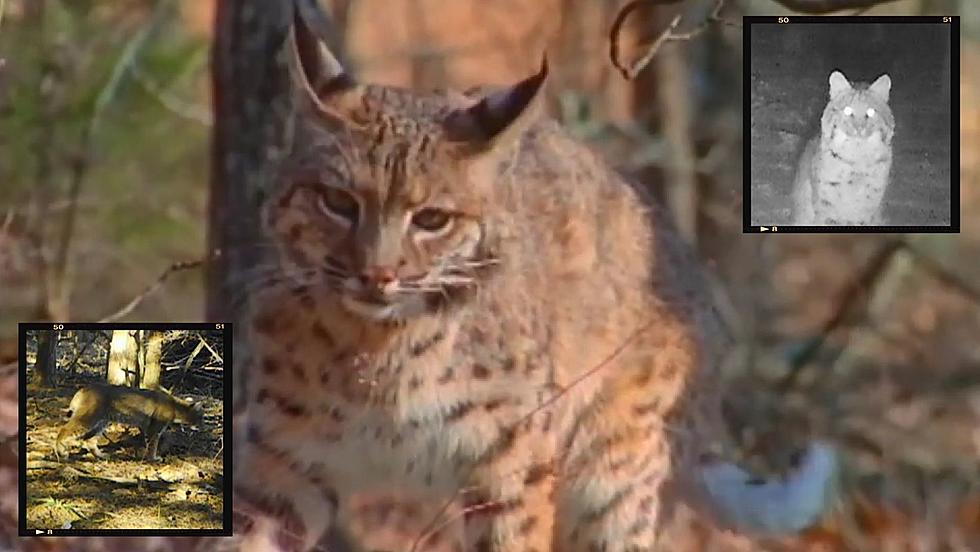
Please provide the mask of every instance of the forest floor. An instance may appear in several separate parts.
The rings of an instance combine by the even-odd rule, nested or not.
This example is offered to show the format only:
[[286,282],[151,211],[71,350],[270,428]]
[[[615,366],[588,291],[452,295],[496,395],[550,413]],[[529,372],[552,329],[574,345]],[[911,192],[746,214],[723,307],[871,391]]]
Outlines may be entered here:
[[[219,438],[206,429],[196,432],[177,424],[171,424],[161,438],[159,462],[142,461],[144,442],[137,429],[117,423],[111,424],[99,444],[106,459],[99,459],[79,445],[78,441],[68,442],[68,455],[59,461],[55,458],[53,446],[58,430],[64,422],[63,412],[78,387],[73,385],[54,389],[28,388],[27,415],[27,527],[34,529],[220,529],[222,525],[223,464]],[[214,400],[207,408],[221,410],[220,401]]]

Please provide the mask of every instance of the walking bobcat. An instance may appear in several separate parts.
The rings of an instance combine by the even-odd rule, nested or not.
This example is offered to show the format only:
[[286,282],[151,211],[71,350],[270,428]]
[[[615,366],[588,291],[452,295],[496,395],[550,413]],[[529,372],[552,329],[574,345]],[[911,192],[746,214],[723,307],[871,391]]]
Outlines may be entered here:
[[[353,83],[298,16],[291,41],[301,94],[289,154],[261,207],[264,233],[279,252],[253,272],[249,310],[243,330],[249,332],[247,406],[235,479],[239,499],[258,510],[236,533],[244,536],[243,550],[311,549],[331,530],[364,526],[362,497],[397,493],[428,498],[429,509],[411,508],[416,519],[396,550],[468,550],[502,552],[652,551],[674,495],[742,528],[783,531],[801,528],[821,513],[833,468],[832,454],[822,445],[813,446],[799,469],[784,481],[756,485],[733,465],[698,461],[721,432],[716,368],[724,338],[702,286],[701,271],[660,213],[593,153],[539,113],[548,67],[514,86],[483,96],[451,92],[423,94],[397,88]],[[358,546],[373,547],[371,531],[363,531]]]
[[102,384],[84,386],[75,393],[68,407],[69,419],[58,432],[55,445],[55,453],[59,461],[64,451],[64,440],[80,438],[87,449],[99,458],[105,458],[95,442],[104,432],[111,420],[139,427],[145,443],[143,459],[158,460],[158,446],[160,437],[171,421],[196,426],[201,422],[200,406],[180,399],[160,390],[142,389]]
[[840,71],[833,71],[829,78],[830,98],[821,118],[821,132],[807,143],[800,160],[793,189],[793,225],[883,225],[882,201],[888,183],[892,157],[891,141],[894,134],[895,121],[888,104],[891,81],[889,75],[882,75],[871,84],[851,83]]

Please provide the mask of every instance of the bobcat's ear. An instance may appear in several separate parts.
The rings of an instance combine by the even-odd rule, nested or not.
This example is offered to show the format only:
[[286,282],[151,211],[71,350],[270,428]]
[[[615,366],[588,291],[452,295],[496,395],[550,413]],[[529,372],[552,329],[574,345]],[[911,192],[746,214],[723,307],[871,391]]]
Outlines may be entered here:
[[834,70],[829,77],[830,93],[831,99],[838,97],[842,93],[852,90],[852,86],[845,76],[839,71]]
[[307,101],[318,110],[329,116],[343,120],[349,120],[354,110],[360,107],[363,90],[342,66],[338,60],[310,27],[307,20],[324,15],[315,13],[320,8],[313,2],[297,2],[294,12],[294,23],[289,41],[291,46],[290,71]]
[[891,85],[891,78],[886,74],[884,74],[879,77],[869,86],[868,90],[886,102],[888,102]]
[[446,131],[452,141],[464,143],[472,148],[472,152],[484,152],[512,142],[521,136],[539,117],[543,102],[544,86],[548,73],[547,59],[543,58],[539,72],[510,87],[486,94],[476,103],[471,106],[452,113],[446,120]]

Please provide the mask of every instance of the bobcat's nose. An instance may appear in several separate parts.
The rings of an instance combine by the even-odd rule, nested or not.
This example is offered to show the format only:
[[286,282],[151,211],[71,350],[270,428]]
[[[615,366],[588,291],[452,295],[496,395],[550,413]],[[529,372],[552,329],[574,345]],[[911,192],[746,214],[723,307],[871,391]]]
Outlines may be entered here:
[[397,280],[397,273],[395,268],[391,266],[376,265],[365,268],[358,276],[359,283],[365,288],[378,291],[385,292],[390,289]]

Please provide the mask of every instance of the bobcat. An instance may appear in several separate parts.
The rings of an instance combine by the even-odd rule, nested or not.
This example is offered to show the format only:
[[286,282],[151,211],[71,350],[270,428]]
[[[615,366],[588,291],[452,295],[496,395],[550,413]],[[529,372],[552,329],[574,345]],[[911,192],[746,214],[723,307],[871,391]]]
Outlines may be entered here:
[[85,447],[100,459],[105,457],[98,447],[96,441],[104,432],[111,420],[139,427],[145,443],[143,459],[159,460],[157,452],[161,434],[171,422],[176,422],[196,426],[202,421],[200,405],[184,401],[161,390],[141,389],[103,384],[95,384],[83,387],[74,394],[67,411],[70,417],[58,432],[55,445],[55,453],[59,461],[64,451],[64,440],[78,437],[85,442]]
[[[255,270],[245,323],[250,348],[241,370],[248,376],[246,412],[239,420],[243,449],[236,464],[236,493],[250,516],[238,530],[244,550],[311,549],[334,531],[354,534],[357,550],[378,546],[363,517],[372,496],[404,493],[430,507],[404,509],[415,517],[397,550],[470,550],[504,552],[642,551],[655,549],[661,524],[678,498],[723,524],[778,533],[803,528],[822,512],[835,466],[832,450],[817,442],[786,480],[759,485],[733,464],[699,461],[721,435],[716,368],[724,335],[703,290],[699,267],[667,223],[664,215],[590,151],[540,113],[548,66],[516,85],[484,95],[449,92],[427,94],[354,82],[298,16],[289,42],[299,93],[290,151],[261,206],[263,231],[278,252]],[[382,503],[379,510],[390,511],[397,498]]]
[[808,142],[801,157],[793,189],[793,225],[883,225],[882,200],[888,183],[892,157],[891,143],[894,133],[895,121],[888,103],[891,81],[887,74],[879,77],[870,86],[849,82],[841,72],[835,71],[829,76],[830,99],[822,115],[820,133]]

